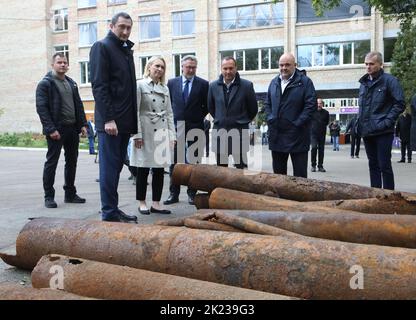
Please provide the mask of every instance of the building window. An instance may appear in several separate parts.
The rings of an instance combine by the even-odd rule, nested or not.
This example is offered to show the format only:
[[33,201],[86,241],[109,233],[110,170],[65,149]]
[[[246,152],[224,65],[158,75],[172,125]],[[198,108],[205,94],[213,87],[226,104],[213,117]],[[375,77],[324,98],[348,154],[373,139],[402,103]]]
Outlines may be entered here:
[[328,66],[348,64],[362,64],[365,56],[370,50],[370,40],[360,41],[346,43],[336,43],[313,45],[301,45],[297,47],[297,59],[299,67],[305,67]]
[[90,84],[90,63],[87,61],[83,61],[85,62],[80,62],[80,83],[83,84]]
[[283,19],[284,5],[282,1],[275,4],[270,3],[250,5],[248,6],[242,6],[227,8],[220,8],[220,14],[222,25],[222,30],[259,27],[278,25],[283,24]]
[[113,5],[122,4],[126,4],[127,2],[127,0],[108,0],[108,5]]
[[172,13],[173,27],[173,36],[176,36],[191,35],[195,33],[195,14],[194,10],[189,10],[191,11],[185,11]]
[[144,77],[144,73],[145,67],[148,61],[152,56],[147,56],[145,57],[140,57],[139,60],[139,68],[140,74],[139,72],[139,77],[142,78]]
[[384,62],[392,62],[393,53],[395,44],[397,40],[397,38],[385,38],[384,41]]
[[54,10],[54,18],[53,16],[54,22],[54,31],[58,32],[59,31],[67,31],[68,29],[68,10],[65,8],[63,9]]
[[181,62],[182,58],[186,56],[187,55],[195,55],[195,53],[193,52],[191,53],[187,53],[177,54],[173,56],[174,66],[174,75],[175,77],[180,76],[182,72],[181,71]]
[[83,8],[96,7],[96,0],[78,0],[78,8]]
[[150,16],[145,16],[139,17],[139,32],[140,40],[155,39],[160,38],[160,15],[148,15]]
[[221,57],[221,61],[224,57],[231,56],[235,58],[237,63],[237,69],[241,71],[252,71],[259,70],[278,69],[278,62],[281,56],[284,52],[283,47],[275,47],[271,48],[250,49],[230,51],[223,51],[220,53]]
[[68,45],[59,45],[61,46],[56,46],[54,47],[55,53],[62,53],[66,56],[68,63],[69,61],[69,49]]
[[97,25],[96,21],[91,23],[85,23],[79,24],[79,46],[81,47],[86,46],[90,46],[95,42],[97,41]]

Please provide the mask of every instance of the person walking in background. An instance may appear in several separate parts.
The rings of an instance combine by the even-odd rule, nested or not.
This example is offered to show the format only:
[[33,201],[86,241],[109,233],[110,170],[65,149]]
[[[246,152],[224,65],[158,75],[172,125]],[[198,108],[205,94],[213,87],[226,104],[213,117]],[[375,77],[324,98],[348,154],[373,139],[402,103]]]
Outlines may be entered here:
[[407,154],[408,163],[411,163],[412,159],[412,152],[410,142],[411,130],[412,116],[406,111],[400,115],[397,122],[395,133],[398,138],[399,136],[401,147],[401,159],[398,163],[404,163],[406,158],[406,150]]
[[135,68],[132,48],[134,44],[129,39],[133,22],[131,18],[127,13],[121,12],[113,16],[107,36],[93,45],[90,52],[90,70],[92,89],[95,101],[95,118],[99,149],[99,179],[100,187],[102,220],[117,222],[137,222],[137,216],[129,215],[120,210],[118,206],[119,202],[118,187],[120,176],[126,157],[128,144],[131,134],[137,133],[137,104]]
[[[135,147],[132,151],[130,159],[130,165],[137,167],[136,194],[136,198],[139,202],[138,210],[141,214],[148,215],[152,213],[171,214],[170,210],[163,209],[160,204],[160,200],[162,195],[164,178],[164,168],[169,166],[173,161],[173,148],[176,141],[175,129],[169,89],[165,83],[165,76],[166,64],[164,59],[158,56],[154,56],[148,60],[144,72],[144,79],[138,81],[137,89],[138,111],[138,133],[132,137]],[[150,169],[152,172],[152,197],[153,203],[149,210],[146,203],[147,185],[147,181]]]
[[250,140],[250,145],[254,146],[255,140],[256,126],[254,122],[255,121],[252,121],[249,126]]
[[274,173],[287,175],[287,162],[290,154],[292,162],[294,176],[303,177],[307,178],[308,152],[310,147],[311,133],[311,119],[316,107],[317,99],[315,89],[313,83],[310,78],[300,72],[296,67],[296,63],[294,55],[290,53],[285,53],[280,57],[279,62],[280,75],[274,78],[269,86],[265,107],[268,130],[269,148],[272,154],[273,168]]
[[410,109],[411,109],[412,121],[410,139],[411,151],[416,151],[416,94],[412,97]]
[[79,95],[78,87],[74,80],[66,76],[68,69],[68,62],[66,56],[62,53],[55,53],[52,58],[52,69],[39,83],[36,90],[36,109],[41,121],[48,148],[43,173],[44,203],[46,208],[57,208],[57,204],[54,199],[55,193],[54,186],[56,170],[62,147],[64,148],[65,164],[65,182],[64,186],[65,194],[64,202],[69,203],[86,203],[85,199],[78,196],[75,185],[75,179],[78,155],[79,139],[80,132],[85,136],[87,133],[87,122],[82,101]]
[[400,114],[405,110],[403,90],[397,78],[385,72],[382,68],[383,61],[381,53],[377,52],[369,52],[365,58],[366,74],[360,78],[359,101],[359,130],[363,138],[366,151],[369,162],[370,179],[371,187],[381,188],[394,190],[394,176],[391,161],[391,154],[395,123]]
[[312,117],[311,134],[311,163],[312,167],[311,171],[316,173],[317,157],[318,152],[318,172],[327,172],[323,167],[324,155],[326,136],[326,130],[329,123],[329,112],[323,108],[324,104],[322,99],[318,98],[317,101],[317,110],[313,113]]
[[[216,154],[217,166],[228,166],[228,160],[229,154],[233,156],[235,167],[239,169],[243,169],[247,167],[247,153],[249,150],[249,136],[248,132],[249,124],[254,118],[258,111],[256,96],[252,82],[241,78],[237,70],[237,62],[233,57],[227,56],[222,59],[221,64],[221,74],[218,79],[210,83],[208,97],[208,109],[214,120],[213,130],[217,133],[216,139],[212,141]],[[238,133],[237,139],[231,139],[234,137],[233,133]]]
[[330,132],[330,134],[332,138],[333,147],[333,151],[339,151],[339,141],[340,131],[341,129],[338,120],[333,120],[329,126]]
[[96,154],[95,149],[95,134],[96,136],[95,126],[92,120],[89,120],[88,122],[87,131],[89,146],[89,153],[90,155],[94,155]]
[[[186,142],[188,133],[192,130],[197,129],[203,134],[204,128],[204,119],[208,112],[207,105],[207,99],[209,82],[196,75],[198,61],[196,57],[192,55],[187,55],[182,58],[181,64],[182,68],[182,75],[169,80],[167,85],[169,89],[177,138],[180,143],[176,144],[174,148],[174,162],[169,169],[169,175],[172,176],[173,170],[175,165],[178,161],[192,164],[201,163],[203,154],[203,149],[205,145],[202,140],[198,141],[198,136],[188,137],[193,139]],[[170,194],[167,200],[163,201],[165,205],[170,205],[179,201],[180,185],[174,185],[170,179]],[[188,187],[187,191],[188,197],[188,204],[194,205],[194,198],[197,191]],[[198,147],[193,155],[188,154],[189,148],[194,144]]]
[[261,126],[260,127],[261,137],[262,141],[262,145],[267,145],[268,143],[268,126],[266,122],[263,122]]
[[349,133],[351,138],[351,151],[350,155],[353,160],[354,156],[359,159],[360,146],[361,140],[361,136],[358,130],[358,115],[355,115],[349,122],[346,128],[346,133]]

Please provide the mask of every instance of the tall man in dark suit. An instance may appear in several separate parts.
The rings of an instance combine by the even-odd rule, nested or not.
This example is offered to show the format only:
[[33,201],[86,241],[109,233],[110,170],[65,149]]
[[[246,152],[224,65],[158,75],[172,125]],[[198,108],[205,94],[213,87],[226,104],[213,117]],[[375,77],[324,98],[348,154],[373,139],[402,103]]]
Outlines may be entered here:
[[350,133],[351,139],[351,152],[350,154],[353,159],[355,154],[355,158],[359,158],[360,145],[361,141],[361,136],[359,131],[358,130],[358,124],[359,118],[358,120],[358,115],[355,115],[350,121],[346,128],[346,133]]
[[294,176],[307,177],[307,171],[308,153],[310,145],[310,132],[312,115],[316,109],[316,94],[314,86],[310,78],[300,72],[296,67],[295,57],[290,53],[286,53],[281,56],[279,60],[280,75],[274,78],[269,87],[265,108],[269,131],[269,148],[272,152],[273,166],[274,173],[287,175],[287,163],[289,154],[292,160]]
[[237,70],[237,65],[234,57],[224,57],[221,63],[221,74],[218,80],[212,82],[209,87],[208,98],[208,109],[213,118],[213,131],[212,142],[213,148],[216,153],[217,166],[228,166],[228,158],[232,153],[235,166],[240,169],[247,167],[247,153],[249,149],[249,124],[256,115],[258,111],[257,102],[252,82],[241,78]]
[[[179,162],[184,160],[188,163],[200,163],[203,155],[204,143],[203,138],[198,143],[198,137],[204,137],[204,119],[208,112],[207,105],[207,98],[209,82],[196,76],[197,62],[197,58],[192,55],[188,55],[182,58],[182,75],[169,80],[168,84],[174,116],[174,121],[177,134],[177,143],[174,149],[174,163]],[[164,204],[168,205],[179,201],[180,186],[172,184],[171,180],[170,189],[170,195]],[[189,204],[194,204],[195,190],[188,188],[187,192]],[[199,144],[193,155],[186,155],[186,151],[195,143]],[[194,129],[200,130],[198,136],[188,136],[192,140],[186,141],[188,133]],[[172,174],[174,165],[173,163],[170,167],[170,177]]]
[[401,159],[398,163],[403,163],[405,162],[406,154],[406,150],[407,152],[408,163],[411,163],[412,157],[412,152],[410,143],[411,127],[412,117],[406,110],[404,113],[400,115],[398,120],[397,123],[395,132],[396,136],[400,138],[401,148]]
[[109,31],[106,37],[93,45],[90,52],[90,65],[92,89],[95,101],[95,117],[99,146],[99,176],[102,210],[102,221],[125,222],[136,221],[138,217],[127,215],[118,208],[118,186],[120,174],[126,157],[128,144],[131,134],[137,133],[137,93],[134,61],[132,48],[134,44],[128,40],[132,26],[132,19],[127,13],[119,12],[112,18]]

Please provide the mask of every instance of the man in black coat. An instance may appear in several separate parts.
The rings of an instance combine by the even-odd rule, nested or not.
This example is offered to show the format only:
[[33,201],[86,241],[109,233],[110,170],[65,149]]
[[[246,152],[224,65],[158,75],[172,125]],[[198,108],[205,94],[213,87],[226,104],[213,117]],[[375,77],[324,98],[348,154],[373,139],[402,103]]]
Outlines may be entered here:
[[416,151],[416,95],[414,95],[411,101],[411,113],[412,117],[411,134],[410,140],[411,148],[412,151]]
[[137,95],[135,69],[132,48],[134,44],[128,40],[132,26],[132,19],[127,13],[121,12],[112,17],[109,31],[106,37],[93,45],[90,52],[90,68],[92,88],[95,101],[95,118],[99,147],[99,176],[102,210],[102,221],[125,222],[136,221],[138,217],[127,215],[118,208],[118,188],[119,178],[127,152],[130,135],[137,132]]
[[217,166],[228,166],[228,158],[232,153],[234,162],[236,168],[242,169],[247,167],[247,153],[249,149],[249,124],[256,115],[258,111],[257,102],[254,89],[252,82],[241,78],[237,70],[237,65],[236,60],[232,57],[228,56],[223,58],[221,64],[221,74],[218,80],[211,82],[209,86],[208,99],[208,109],[213,118],[213,128],[212,141],[213,149],[216,154]]
[[64,186],[66,203],[85,203],[86,200],[77,195],[75,185],[75,180],[79,142],[79,133],[87,135],[87,122],[82,102],[80,98],[77,85],[74,80],[65,75],[68,70],[68,62],[66,56],[62,53],[55,53],[52,59],[52,71],[48,73],[39,83],[36,90],[36,109],[41,121],[43,128],[43,133],[46,137],[48,149],[43,174],[44,201],[47,208],[56,208],[57,204],[54,199],[55,193],[54,185],[56,170],[62,147],[64,147],[65,153],[65,182]]
[[[204,119],[208,112],[207,105],[207,98],[209,82],[196,76],[197,62],[197,58],[192,55],[187,55],[181,60],[182,68],[182,75],[169,80],[168,84],[174,117],[174,121],[177,134],[177,143],[174,149],[174,163],[180,162],[193,163],[191,164],[200,163],[203,155],[204,144]],[[179,201],[180,185],[173,185],[171,179],[170,188],[170,195],[164,204],[168,205]],[[194,204],[195,190],[188,188],[188,204]],[[193,154],[186,154],[190,147],[196,143],[198,144]],[[170,177],[172,174],[175,163],[170,166]],[[189,132],[194,129],[199,131]],[[197,135],[191,134],[196,132]],[[186,141],[188,137],[190,140]],[[190,133],[189,137],[186,136]]]
[[401,86],[397,78],[385,72],[382,68],[383,59],[381,53],[377,52],[370,52],[365,56],[366,74],[359,81],[361,85],[359,91],[359,130],[363,138],[366,151],[369,162],[369,166],[371,187],[381,188],[394,190],[394,176],[391,163],[391,156],[392,144],[394,136],[394,128],[397,118],[404,110],[404,94]]
[[317,110],[313,113],[312,117],[311,134],[311,163],[312,167],[311,171],[314,172],[316,171],[317,160],[316,160],[318,152],[318,172],[327,172],[323,167],[324,155],[326,136],[326,128],[329,123],[329,112],[323,108],[324,104],[322,99],[318,98],[317,101]]
[[351,158],[355,158],[353,157],[359,158],[360,145],[361,141],[361,136],[358,130],[358,115],[355,115],[350,121],[347,126],[346,129],[346,133],[350,133],[351,139],[351,152],[350,154]]
[[316,109],[316,103],[317,99],[314,86],[310,78],[300,72],[296,68],[295,57],[290,53],[286,53],[281,56],[279,60],[280,75],[274,78],[270,84],[265,105],[268,126],[269,138],[269,148],[272,152],[273,166],[274,173],[287,175],[287,161],[290,154],[292,160],[294,176],[307,177],[307,172],[308,154],[311,138],[311,121],[312,115]]
[[411,115],[409,114],[405,111],[404,113],[400,115],[397,123],[395,132],[396,136],[400,138],[401,146],[401,159],[398,163],[404,163],[405,161],[406,156],[406,152],[407,150],[407,155],[408,163],[411,163],[412,157],[412,152],[410,142],[411,127],[412,119]]

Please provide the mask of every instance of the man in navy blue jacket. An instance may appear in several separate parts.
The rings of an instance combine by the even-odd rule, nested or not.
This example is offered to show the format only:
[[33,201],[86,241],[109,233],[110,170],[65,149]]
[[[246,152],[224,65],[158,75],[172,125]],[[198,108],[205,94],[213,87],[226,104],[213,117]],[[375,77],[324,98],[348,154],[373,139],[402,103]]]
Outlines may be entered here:
[[311,139],[311,122],[312,116],[316,109],[317,98],[314,86],[310,78],[303,74],[296,68],[295,57],[290,53],[286,53],[281,56],[279,60],[280,75],[273,79],[269,87],[265,108],[269,132],[269,148],[272,152],[273,168],[274,173],[287,175],[287,161],[290,154],[292,162],[294,176],[307,177],[307,171],[308,155]]
[[394,190],[394,176],[391,163],[391,154],[395,123],[399,116],[403,111],[405,107],[403,90],[398,80],[393,76],[384,72],[382,68],[382,55],[378,52],[371,52],[366,55],[365,60],[366,69],[367,73],[359,80],[360,84],[359,95],[359,130],[363,138],[366,151],[369,162],[369,166],[371,187],[381,188]]
[[137,133],[137,100],[135,68],[132,48],[134,44],[128,40],[132,26],[132,18],[126,13],[120,12],[113,17],[110,25],[111,29],[106,37],[93,45],[90,52],[90,65],[92,89],[95,101],[95,119],[99,145],[99,175],[102,210],[102,220],[107,221],[123,222],[136,221],[138,217],[127,215],[118,208],[118,190],[119,177],[126,157],[128,142],[131,134]]
[[[187,133],[194,128],[199,130],[198,136],[205,137],[204,130],[204,119],[208,112],[207,105],[207,98],[209,82],[196,76],[197,62],[197,58],[192,55],[188,55],[182,58],[182,75],[169,80],[168,83],[174,116],[175,127],[178,135],[177,144],[174,149],[174,162],[177,163],[179,153],[179,161],[189,162],[193,164],[200,163],[203,154],[204,142],[200,141],[197,149],[191,160],[185,156],[186,149],[192,147],[190,146],[199,141],[197,135],[189,141],[185,141]],[[164,204],[168,205],[179,201],[180,186],[172,184],[171,180],[170,189],[170,195]],[[188,202],[194,205],[194,198],[196,191],[188,187]],[[170,165],[170,176],[172,175],[174,164]]]

